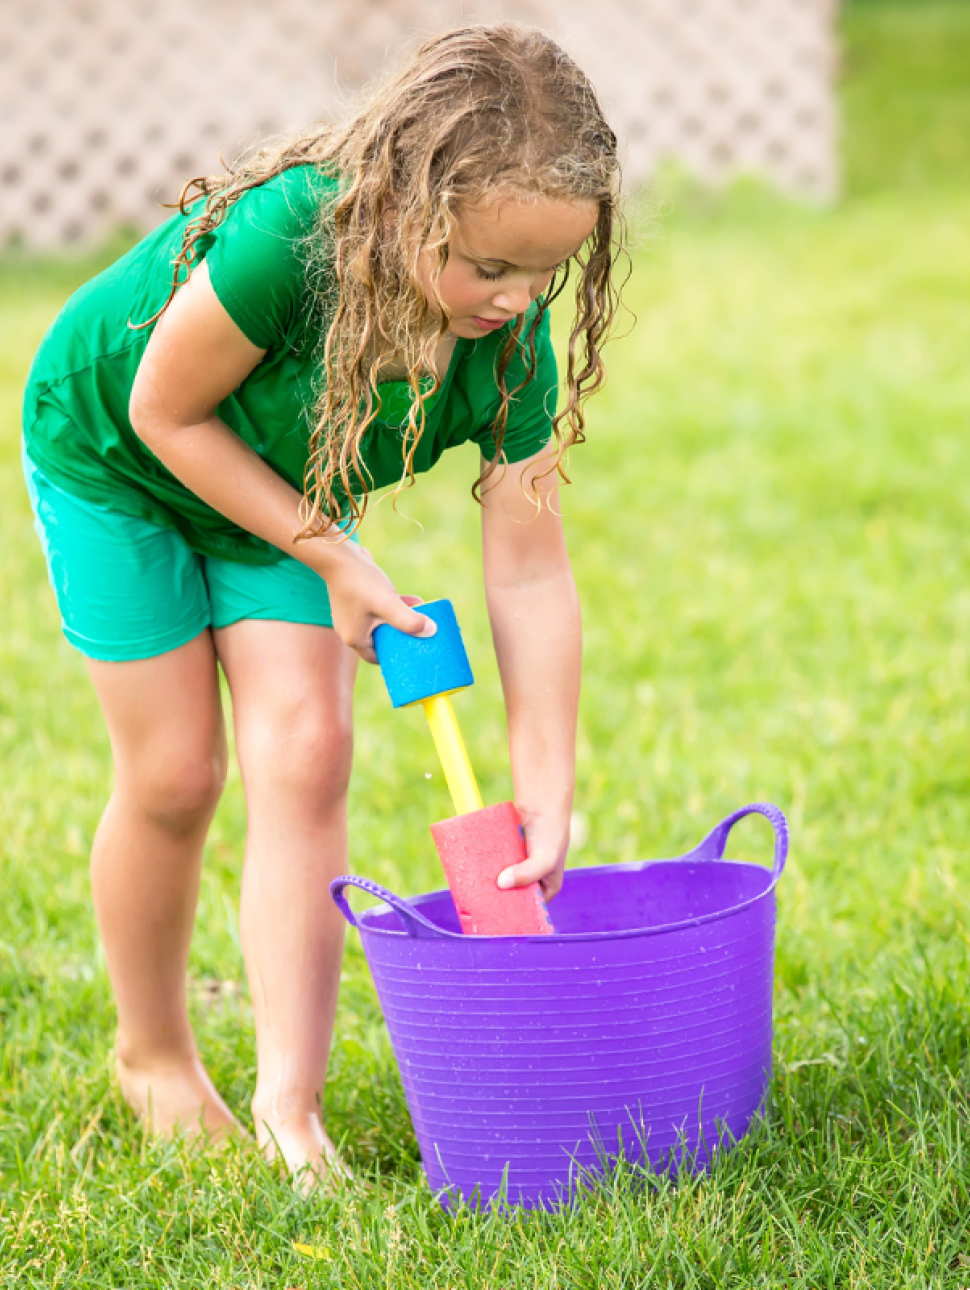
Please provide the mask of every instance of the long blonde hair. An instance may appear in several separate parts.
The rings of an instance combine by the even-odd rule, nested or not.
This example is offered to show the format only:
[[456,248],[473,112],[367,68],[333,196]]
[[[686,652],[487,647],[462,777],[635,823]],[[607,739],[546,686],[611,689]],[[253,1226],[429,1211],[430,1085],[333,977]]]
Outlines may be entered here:
[[[425,426],[425,402],[442,386],[434,352],[450,321],[437,287],[458,213],[498,190],[524,198],[536,195],[596,202],[599,214],[590,238],[576,257],[579,268],[565,374],[566,403],[552,421],[555,444],[548,469],[566,479],[563,454],[585,440],[583,403],[605,380],[601,350],[618,308],[614,267],[622,249],[617,144],[586,75],[546,33],[516,23],[464,26],[427,40],[348,120],[318,126],[255,153],[221,175],[189,181],[178,202],[183,213],[201,193],[205,205],[187,223],[168,301],[198,256],[196,241],[220,224],[241,194],[294,167],[313,164],[340,180],[338,194],[324,205],[307,255],[325,332],[318,394],[305,479],[304,536],[311,536],[340,521],[352,531],[364,517],[371,485],[360,449],[365,435],[380,410],[378,374],[392,358],[405,367],[413,401],[403,436],[402,485],[413,483],[413,455]],[[501,401],[492,427],[495,449],[471,491],[479,501],[486,482],[500,464],[511,398],[536,372],[536,335],[544,313],[566,285],[570,264],[559,269],[528,322],[520,316],[496,358],[496,379]],[[524,354],[525,380],[509,390],[505,375],[518,348]],[[432,300],[418,284],[419,262],[432,253]]]

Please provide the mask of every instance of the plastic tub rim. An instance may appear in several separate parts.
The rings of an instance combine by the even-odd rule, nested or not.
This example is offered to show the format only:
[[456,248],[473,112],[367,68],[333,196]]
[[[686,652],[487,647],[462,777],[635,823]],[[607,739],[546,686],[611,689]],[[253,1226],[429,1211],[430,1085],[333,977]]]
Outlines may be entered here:
[[[767,874],[768,882],[762,891],[735,905],[679,921],[651,927],[538,935],[471,937],[439,927],[420,912],[419,904],[441,895],[445,888],[406,900],[371,880],[351,875],[342,875],[330,883],[331,896],[351,925],[372,935],[458,941],[519,942],[542,944],[629,939],[673,933],[714,923],[744,912],[769,896],[775,889],[783,873],[789,849],[787,821],[781,811],[771,804],[759,802],[740,808],[714,828],[696,848],[681,856],[667,859],[620,863],[612,866],[589,866],[570,871],[573,876],[602,872],[605,867],[617,872],[641,872],[659,864],[718,863],[744,869],[754,869]],[[750,814],[761,814],[771,823],[775,836],[774,858],[770,870],[748,862],[724,860],[724,851],[730,831],[737,822]],[[369,918],[386,910],[368,910],[359,916],[352,910],[344,893],[350,885],[378,898],[397,915],[404,926],[399,930],[369,926]]]

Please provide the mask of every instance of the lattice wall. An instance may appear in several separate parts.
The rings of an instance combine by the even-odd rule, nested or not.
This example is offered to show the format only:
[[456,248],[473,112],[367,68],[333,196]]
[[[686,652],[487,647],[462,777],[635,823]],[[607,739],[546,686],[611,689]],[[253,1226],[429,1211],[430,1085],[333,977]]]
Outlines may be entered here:
[[17,237],[35,248],[98,240],[120,224],[147,229],[164,216],[156,203],[172,197],[186,177],[219,169],[218,152],[228,157],[259,137],[342,111],[349,94],[413,39],[463,20],[511,16],[546,27],[577,57],[596,83],[624,145],[628,178],[647,178],[664,158],[674,158],[703,181],[720,182],[738,172],[760,172],[783,189],[825,200],[837,186],[832,95],[834,0],[486,0],[217,0],[0,0],[0,246]]

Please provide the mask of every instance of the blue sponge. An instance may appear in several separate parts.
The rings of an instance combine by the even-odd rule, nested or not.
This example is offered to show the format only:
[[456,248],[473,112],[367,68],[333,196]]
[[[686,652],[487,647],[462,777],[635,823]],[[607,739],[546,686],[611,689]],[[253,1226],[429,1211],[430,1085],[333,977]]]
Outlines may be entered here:
[[443,599],[416,605],[415,610],[433,620],[437,626],[437,633],[428,639],[411,636],[387,624],[380,624],[373,632],[373,645],[394,708],[407,706],[439,694],[449,694],[473,684],[474,680],[452,603]]

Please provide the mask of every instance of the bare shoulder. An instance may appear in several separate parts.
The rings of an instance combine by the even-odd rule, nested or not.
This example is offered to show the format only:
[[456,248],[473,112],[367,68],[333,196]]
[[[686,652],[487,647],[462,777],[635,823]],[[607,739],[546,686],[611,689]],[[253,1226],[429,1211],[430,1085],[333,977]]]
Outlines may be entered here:
[[141,435],[145,426],[159,419],[186,425],[204,418],[247,377],[266,352],[251,342],[234,322],[217,297],[204,262],[195,268],[188,283],[181,287],[158,322],[145,350],[133,386],[129,411],[134,429]]

